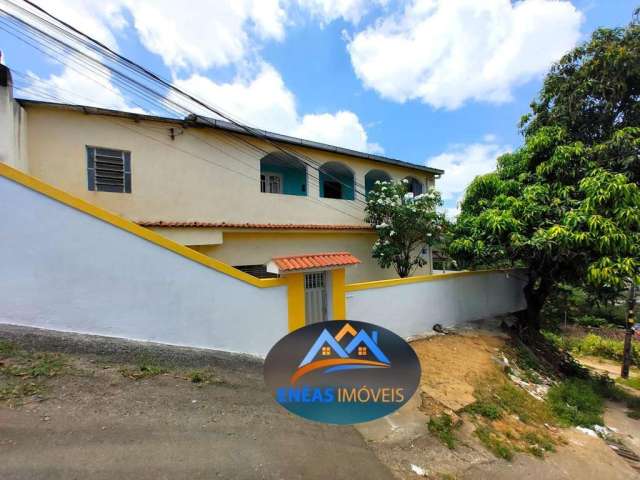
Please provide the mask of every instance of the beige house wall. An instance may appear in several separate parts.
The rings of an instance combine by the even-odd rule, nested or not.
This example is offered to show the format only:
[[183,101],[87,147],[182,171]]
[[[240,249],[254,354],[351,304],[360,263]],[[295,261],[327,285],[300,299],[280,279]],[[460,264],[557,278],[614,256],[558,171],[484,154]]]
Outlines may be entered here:
[[[266,264],[273,256],[283,256],[341,251],[348,251],[361,260],[362,264],[346,269],[346,283],[352,283],[393,278],[398,278],[394,268],[386,269],[380,268],[371,256],[371,248],[377,237],[374,233],[353,233],[331,232],[324,233],[260,232],[223,232],[223,244],[217,245],[191,247],[201,252],[234,266],[245,265]],[[415,274],[430,274],[429,266],[418,270]]]
[[[307,168],[307,196],[260,193],[260,158],[278,149],[258,139],[209,128],[184,128],[177,122],[153,121],[89,114],[58,107],[27,105],[27,124],[24,151],[28,151],[28,161],[17,167],[75,196],[135,221],[191,221],[236,223],[335,224],[364,225],[363,202],[319,198],[318,171]],[[375,233],[362,232],[310,231],[306,232],[216,231],[193,228],[159,228],[160,233],[231,265],[265,264],[271,257],[334,251],[349,251],[364,263],[347,271],[347,283],[397,277],[393,269],[381,269],[371,257],[371,246],[375,240]],[[88,191],[86,146],[127,150],[131,152],[132,190],[131,194]],[[341,161],[354,171],[356,184],[364,185],[366,173],[372,169],[383,170],[396,181],[412,175],[426,187],[434,185],[434,176],[424,171],[286,144],[286,149],[308,157],[320,165],[329,161]],[[430,273],[430,265],[415,273]],[[176,135],[173,141],[170,136],[171,127]],[[361,194],[356,194],[358,200],[364,200]]]
[[[274,146],[254,138],[241,137],[253,145],[249,146],[232,134],[207,128],[188,128],[183,131],[179,124],[144,121],[137,122],[126,118],[92,115],[56,108],[35,106],[28,108],[28,131],[29,173],[90,202],[135,220],[197,221],[267,223],[363,224],[363,204],[355,201],[319,198],[318,172],[307,168],[308,196],[301,196],[261,193],[259,186],[260,158],[269,152],[278,151]],[[104,147],[131,151],[132,194],[87,191],[86,146]],[[411,174],[425,185],[434,179],[423,171],[332,153],[291,146],[286,148],[311,157],[318,165],[330,161],[341,161],[355,171],[355,182],[364,186],[364,176],[370,169],[382,169],[397,181]],[[179,134],[172,141],[168,133],[172,126]]]

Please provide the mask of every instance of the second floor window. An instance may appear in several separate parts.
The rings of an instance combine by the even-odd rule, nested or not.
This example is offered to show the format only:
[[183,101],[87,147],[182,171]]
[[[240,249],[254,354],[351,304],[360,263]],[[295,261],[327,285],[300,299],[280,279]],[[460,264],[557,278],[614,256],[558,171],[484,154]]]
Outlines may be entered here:
[[282,176],[278,174],[269,173],[261,174],[261,192],[268,193],[282,193]]
[[87,163],[88,189],[91,191],[99,191],[119,193],[131,193],[131,153],[127,151],[87,146]]

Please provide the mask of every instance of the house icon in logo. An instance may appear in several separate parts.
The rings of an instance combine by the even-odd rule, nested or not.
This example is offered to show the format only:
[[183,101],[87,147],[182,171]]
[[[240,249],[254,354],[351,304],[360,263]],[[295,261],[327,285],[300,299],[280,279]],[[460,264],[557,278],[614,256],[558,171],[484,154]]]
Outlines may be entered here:
[[[391,366],[391,362],[382,350],[378,344],[378,332],[374,330],[369,334],[362,328],[358,333],[348,322],[334,337],[325,327],[320,334],[302,360],[290,381],[294,383],[302,376],[317,369],[326,368],[323,373],[328,373],[346,370],[369,368],[387,368]],[[351,337],[347,343],[347,336]]]

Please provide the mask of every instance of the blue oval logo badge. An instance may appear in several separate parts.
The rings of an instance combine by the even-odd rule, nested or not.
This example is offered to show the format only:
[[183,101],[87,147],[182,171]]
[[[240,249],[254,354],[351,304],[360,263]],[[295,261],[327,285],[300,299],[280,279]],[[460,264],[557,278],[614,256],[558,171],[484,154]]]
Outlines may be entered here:
[[277,402],[292,413],[310,420],[334,424],[353,424],[369,421],[388,415],[406,403],[416,391],[420,380],[421,370],[417,356],[409,344],[396,334],[382,327],[365,322],[336,320],[309,325],[284,336],[268,353],[264,366],[264,377]]

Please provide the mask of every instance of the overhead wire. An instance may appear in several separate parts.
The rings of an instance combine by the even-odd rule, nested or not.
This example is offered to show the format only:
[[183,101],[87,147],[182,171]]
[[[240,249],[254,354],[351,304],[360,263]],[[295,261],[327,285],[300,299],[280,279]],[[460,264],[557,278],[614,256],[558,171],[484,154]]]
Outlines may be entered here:
[[[292,151],[274,142],[261,131],[240,123],[229,114],[216,107],[207,104],[178,88],[147,69],[115,52],[107,46],[80,31],[74,27],[54,16],[42,8],[27,0],[23,1],[65,27],[65,29],[11,2],[10,4],[20,9],[26,14],[31,16],[55,29],[64,36],[70,38],[102,56],[106,55],[120,65],[159,83],[171,91],[180,95],[184,98],[206,109],[245,131],[251,136],[261,138],[280,151],[300,160],[308,166],[320,172],[321,165],[311,158],[297,151]],[[354,191],[354,200],[363,204],[367,203],[357,197],[366,198],[366,194],[357,188],[363,186],[354,179],[353,186],[339,179],[329,172],[321,171],[324,175],[335,180]],[[204,123],[214,123],[209,119],[198,114],[185,107],[174,102],[165,95],[150,89],[146,86],[137,83],[138,90],[142,88],[148,93],[160,96],[164,102],[169,102],[191,112],[197,118]],[[116,70],[102,64],[118,76],[122,76],[127,81],[136,83],[136,81]],[[35,27],[31,26],[54,41],[61,42],[61,40]],[[15,20],[21,23],[27,23],[5,10],[0,10]],[[81,55],[87,55],[72,46],[65,45]],[[74,32],[82,38],[72,35],[68,30]]]

